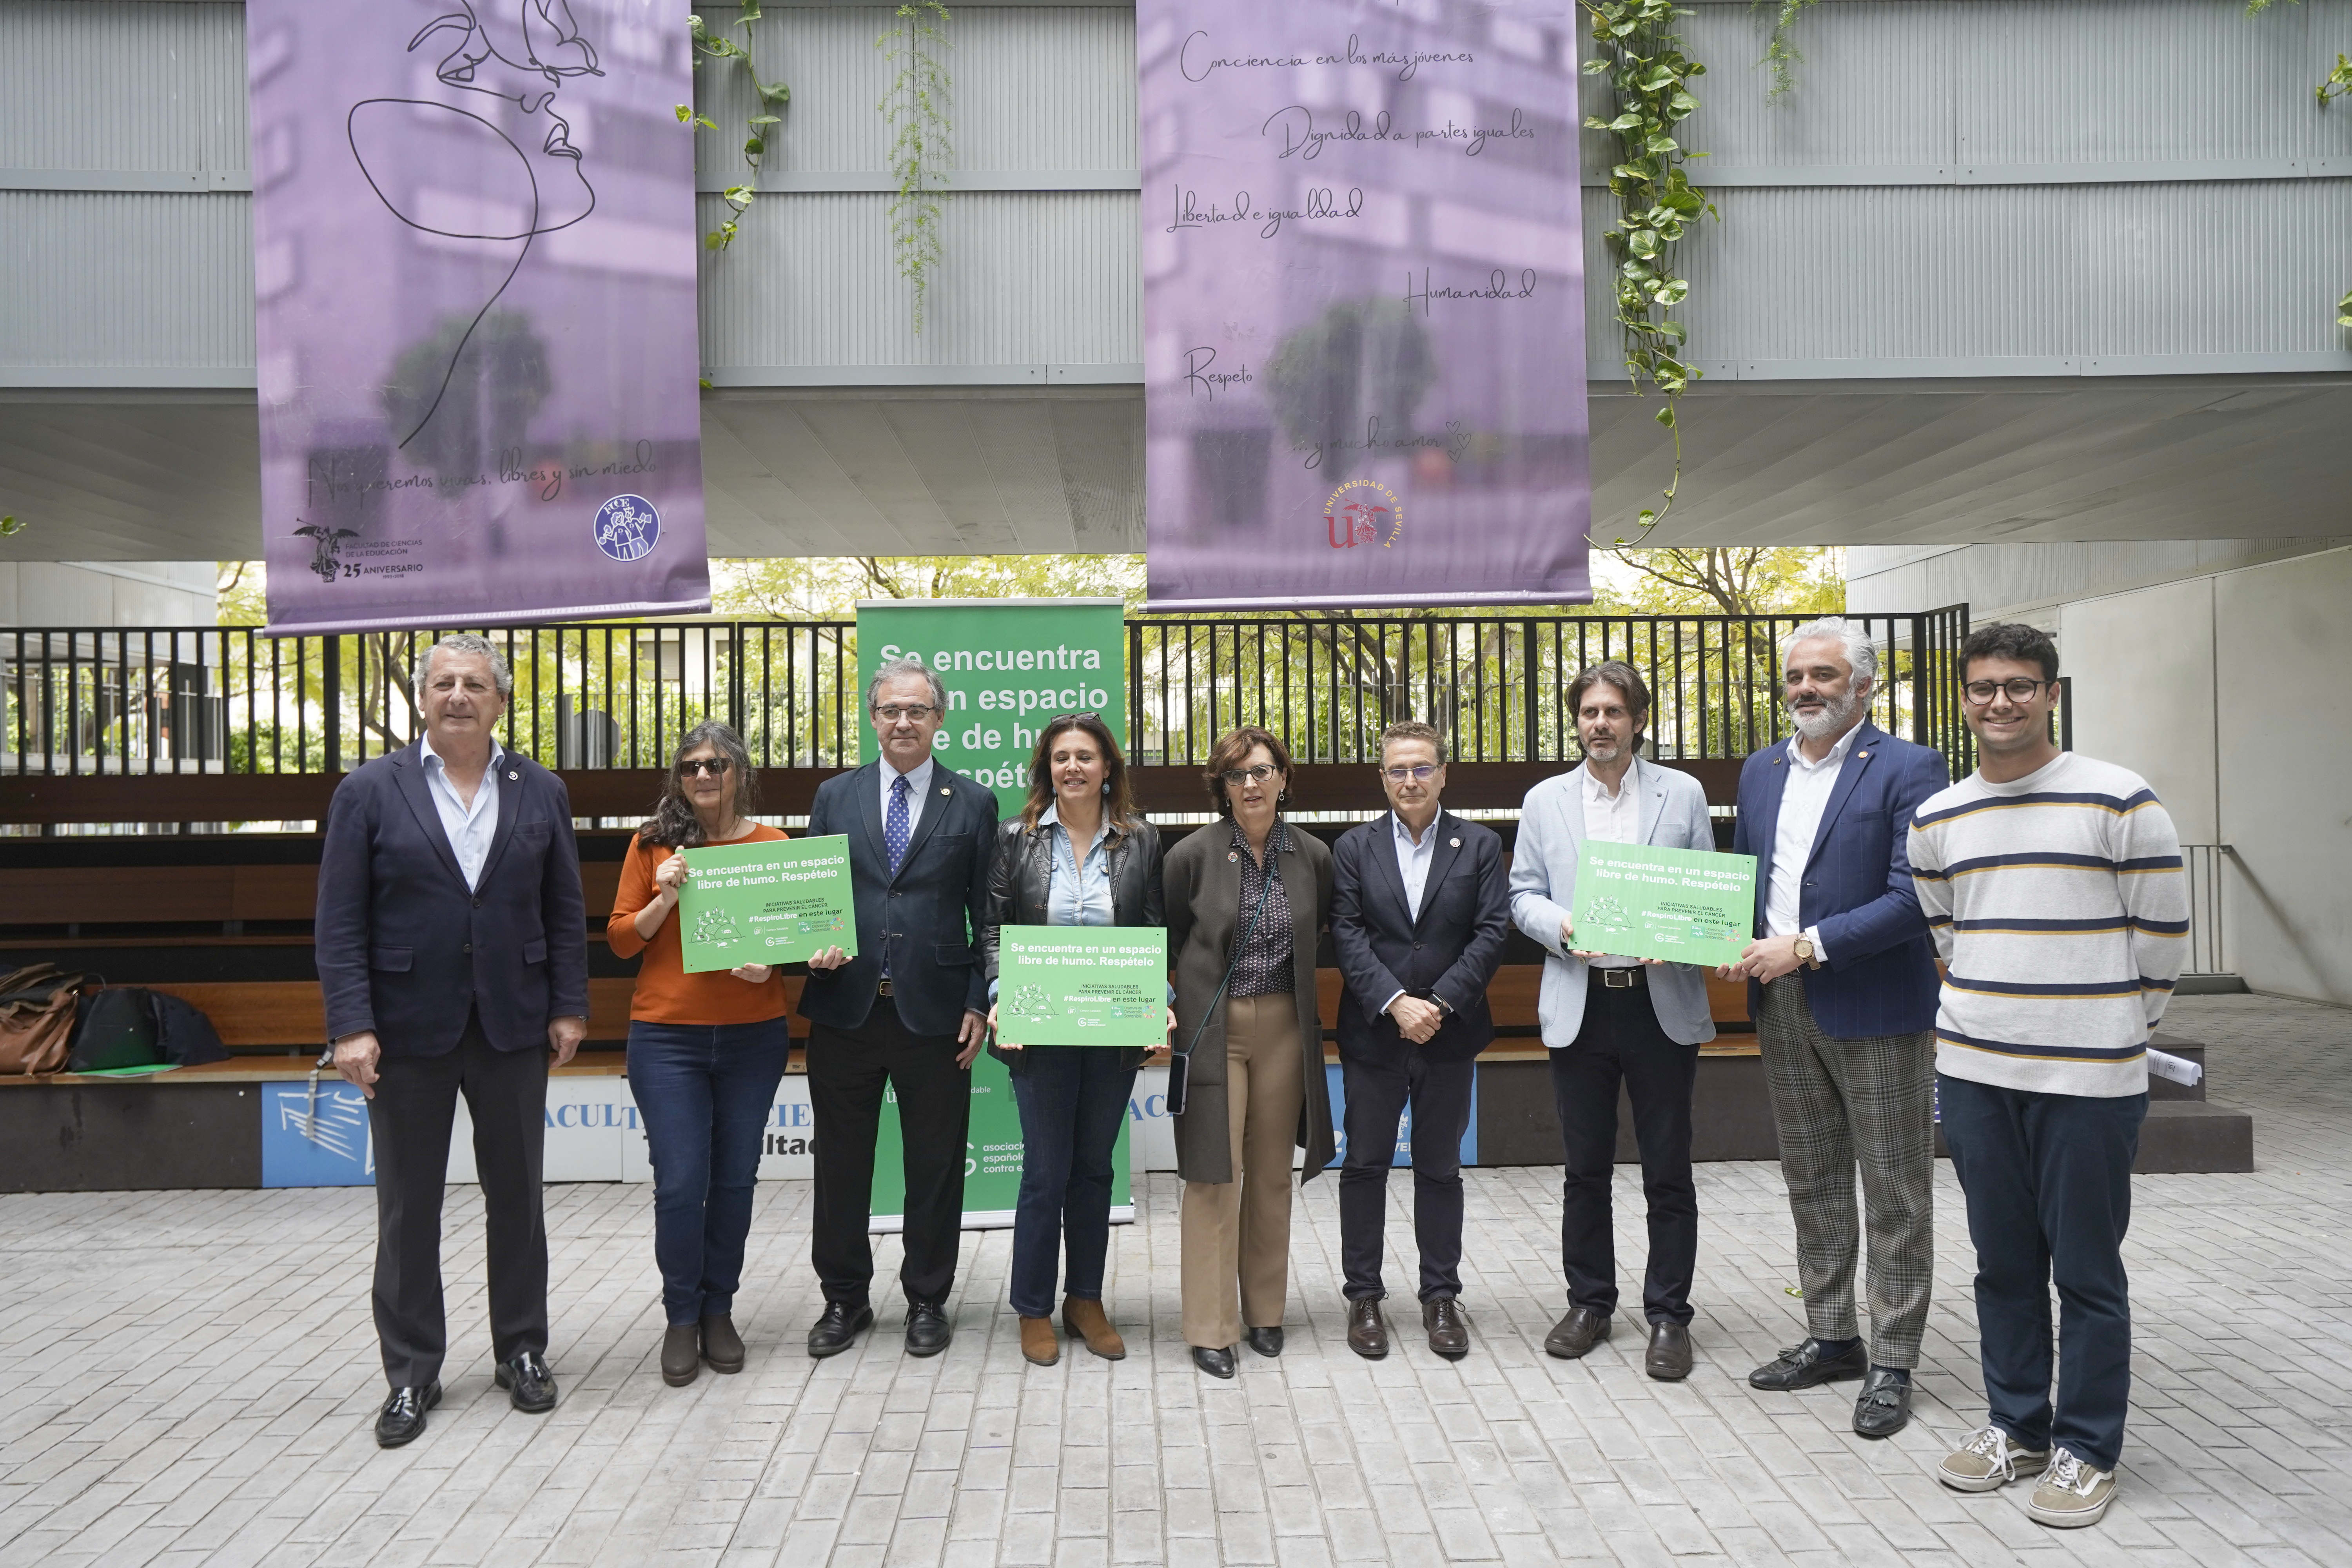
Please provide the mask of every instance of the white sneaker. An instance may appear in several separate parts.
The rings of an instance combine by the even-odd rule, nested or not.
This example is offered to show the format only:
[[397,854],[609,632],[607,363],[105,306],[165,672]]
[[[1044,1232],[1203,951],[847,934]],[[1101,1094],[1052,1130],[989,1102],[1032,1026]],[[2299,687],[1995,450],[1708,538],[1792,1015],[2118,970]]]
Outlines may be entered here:
[[2013,1447],[2005,1431],[1990,1424],[1976,1433],[1940,1463],[1937,1478],[1952,1489],[1973,1493],[1992,1491],[2049,1462],[2048,1452]]
[[2096,1470],[2063,1447],[2055,1451],[2027,1506],[2028,1515],[2042,1524],[2062,1528],[2082,1527],[2097,1523],[2112,1500],[2116,1488],[2113,1472]]

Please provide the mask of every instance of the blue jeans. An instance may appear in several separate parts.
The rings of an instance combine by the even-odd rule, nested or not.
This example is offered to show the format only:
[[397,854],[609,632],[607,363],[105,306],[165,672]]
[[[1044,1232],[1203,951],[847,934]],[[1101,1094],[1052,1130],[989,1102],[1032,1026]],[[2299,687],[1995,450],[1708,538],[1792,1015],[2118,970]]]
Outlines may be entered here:
[[789,1051],[788,1021],[781,1017],[758,1023],[715,1026],[677,1026],[633,1021],[627,1041],[627,1077],[647,1134],[655,1179],[656,1246],[667,1321],[673,1327],[730,1312],[743,1261],[764,1130],[772,1116]]
[[[2119,1458],[2129,1395],[2131,1325],[2127,1279],[2119,1250],[2129,1219],[2130,1177],[2148,1096],[2098,1098],[2014,1089],[1937,1075],[1941,1124],[1963,1192],[1978,1266],[1975,1287],[1990,1423],[2024,1448],[2063,1446],[2096,1469],[2114,1470]],[[2050,1289],[2054,1281],[2059,1304],[2057,1400],[2053,1407]]]
[[1018,1316],[1051,1317],[1060,1254],[1067,1250],[1066,1296],[1096,1300],[1101,1300],[1108,1245],[1115,1143],[1128,1112],[1135,1075],[1129,1051],[1095,1047],[1030,1047],[1010,1074],[1024,1140],[1023,1173],[1017,1201],[1010,1276],[1010,1302]]

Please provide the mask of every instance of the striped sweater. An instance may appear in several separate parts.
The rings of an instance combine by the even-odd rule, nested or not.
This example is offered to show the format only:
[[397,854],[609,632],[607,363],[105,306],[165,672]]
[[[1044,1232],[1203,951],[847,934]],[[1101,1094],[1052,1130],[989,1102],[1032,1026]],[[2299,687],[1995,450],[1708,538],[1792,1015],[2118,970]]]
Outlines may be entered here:
[[2069,752],[2023,779],[1993,784],[1975,773],[1923,801],[1910,827],[1908,848],[1918,900],[1948,971],[1940,994],[1937,1027],[1938,1072],[2000,1087],[2093,1097],[2121,1097],[2146,1091],[2146,1047],[2186,959],[2189,893],[2175,826],[2143,779],[2123,768]]

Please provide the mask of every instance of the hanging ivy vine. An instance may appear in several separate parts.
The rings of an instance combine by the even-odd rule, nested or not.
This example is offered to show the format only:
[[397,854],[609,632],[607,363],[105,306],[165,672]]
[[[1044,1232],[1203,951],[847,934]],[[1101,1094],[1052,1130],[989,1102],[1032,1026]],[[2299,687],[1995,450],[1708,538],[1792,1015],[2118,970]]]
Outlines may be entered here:
[[[1793,68],[1804,58],[1790,40],[1799,14],[1817,0],[1779,0],[1779,8],[1762,64],[1769,66],[1772,80],[1767,94],[1767,101],[1777,100],[1793,87]],[[1758,0],[1759,4],[1768,4],[1771,0]]]
[[1611,170],[1609,190],[1620,207],[1617,224],[1604,233],[1615,267],[1614,295],[1628,376],[1639,394],[1655,390],[1665,403],[1654,417],[1673,435],[1673,473],[1657,506],[1641,510],[1635,540],[1616,539],[1618,548],[1639,542],[1671,510],[1681,480],[1683,456],[1677,402],[1689,383],[1703,374],[1688,362],[1686,328],[1671,313],[1688,298],[1688,282],[1674,269],[1676,249],[1701,212],[1720,218],[1712,201],[1685,177],[1686,152],[1675,131],[1699,106],[1688,85],[1706,68],[1686,55],[1675,19],[1685,13],[1669,0],[1582,0],[1600,54],[1582,67],[1586,74],[1610,78],[1617,112],[1613,118],[1587,117],[1585,126],[1609,132],[1615,139],[1619,160]]
[[898,272],[911,284],[914,331],[922,331],[929,282],[941,257],[940,236],[940,191],[951,151],[948,110],[951,83],[942,58],[950,46],[944,27],[951,16],[941,0],[906,0],[896,8],[891,24],[875,43],[894,68],[894,76],[877,107],[892,134],[887,162],[900,184],[887,215]]
[[[730,209],[728,218],[704,237],[708,248],[724,251],[739,235],[740,220],[756,199],[757,180],[783,108],[789,103],[790,88],[782,81],[770,83],[761,80],[752,51],[755,30],[763,18],[761,0],[741,0],[735,29],[743,35],[740,44],[722,33],[711,34],[703,16],[698,14],[688,16],[693,67],[698,72],[705,61],[739,61],[753,89],[753,110],[745,121],[746,138],[740,152],[748,172],[743,181],[722,191],[722,199]],[[718,131],[716,122],[696,112],[690,104],[678,104],[674,110],[680,123]]]
[[[2327,76],[2315,86],[2315,92],[2318,107],[2325,110],[2334,99],[2352,94],[2352,56],[2338,53],[2335,66]],[[2352,327],[2352,291],[2347,291],[2336,303],[2336,322],[2339,327]],[[2256,16],[2270,8],[2274,0],[2246,0],[2245,10],[2249,16]]]

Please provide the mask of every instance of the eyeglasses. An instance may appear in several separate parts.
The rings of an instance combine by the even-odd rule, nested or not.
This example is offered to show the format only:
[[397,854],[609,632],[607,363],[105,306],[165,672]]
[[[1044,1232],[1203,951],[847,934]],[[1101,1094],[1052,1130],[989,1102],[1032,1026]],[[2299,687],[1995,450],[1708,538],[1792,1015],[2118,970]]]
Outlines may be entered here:
[[2029,701],[2043,688],[2056,686],[2056,681],[2017,678],[2003,681],[1980,680],[1967,682],[1961,689],[1969,704],[1980,707],[1990,705],[1998,694],[2006,694],[2012,702],[2022,703]]
[[1384,776],[1391,782],[1401,784],[1407,781],[1426,782],[1438,771],[1440,764],[1424,763],[1421,764],[1388,766],[1381,770]]
[[892,703],[877,708],[874,711],[877,717],[887,722],[896,722],[905,720],[919,723],[928,720],[940,711],[936,706],[929,704],[899,704]]
[[1228,787],[1237,788],[1248,784],[1263,784],[1280,771],[1271,764],[1258,764],[1249,768],[1234,768],[1223,771],[1218,776]]
[[716,778],[724,777],[731,768],[731,759],[724,755],[707,759],[686,759],[677,763],[680,777],[707,775]]

